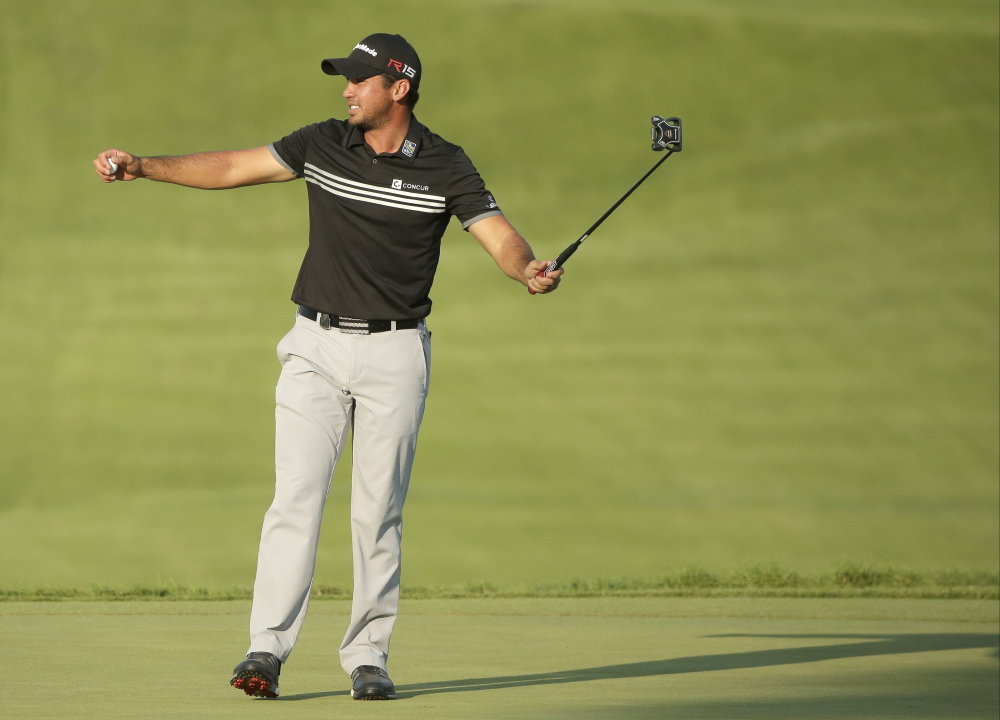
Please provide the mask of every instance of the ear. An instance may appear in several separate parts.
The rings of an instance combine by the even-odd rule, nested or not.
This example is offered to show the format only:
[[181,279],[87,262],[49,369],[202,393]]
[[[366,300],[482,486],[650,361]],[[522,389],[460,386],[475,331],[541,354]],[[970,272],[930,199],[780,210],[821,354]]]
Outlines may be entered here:
[[399,80],[394,87],[392,93],[392,99],[395,101],[401,101],[406,96],[410,89],[410,81],[404,78]]

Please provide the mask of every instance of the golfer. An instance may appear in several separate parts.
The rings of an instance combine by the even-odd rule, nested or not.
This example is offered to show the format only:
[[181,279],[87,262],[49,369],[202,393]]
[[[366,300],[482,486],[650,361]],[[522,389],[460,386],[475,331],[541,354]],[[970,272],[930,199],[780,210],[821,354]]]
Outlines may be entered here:
[[402,36],[378,33],[365,38],[346,57],[323,60],[326,74],[344,76],[348,118],[310,124],[267,146],[232,152],[208,152],[176,157],[141,157],[113,148],[100,153],[93,164],[105,183],[146,179],[210,190],[305,179],[310,213],[309,244],[290,298],[298,307],[294,326],[276,348],[282,369],[276,388],[275,497],[263,520],[250,625],[250,645],[246,658],[235,667],[230,684],[252,696],[278,697],[280,668],[292,651],[306,615],[325,500],[350,427],[354,428],[351,515],[354,579],[351,621],[339,650],[341,665],[352,678],[352,698],[393,699],[396,693],[386,669],[399,595],[402,514],[428,389],[431,360],[430,334],[425,319],[431,311],[430,291],[438,263],[442,236],[452,215],[474,236],[505,274],[541,295],[557,289],[562,269],[545,274],[549,261],[535,259],[529,246],[506,219],[465,152],[424,127],[414,115],[422,73],[417,52]]

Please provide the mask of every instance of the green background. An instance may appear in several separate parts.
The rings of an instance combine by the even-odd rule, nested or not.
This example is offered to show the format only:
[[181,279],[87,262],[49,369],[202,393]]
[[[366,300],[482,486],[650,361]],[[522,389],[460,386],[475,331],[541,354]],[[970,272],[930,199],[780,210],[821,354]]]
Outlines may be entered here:
[[[302,183],[211,193],[143,182],[105,186],[93,175],[92,158],[108,146],[148,155],[264,145],[307,123],[344,114],[341,82],[320,73],[319,59],[344,53],[371,31],[401,32],[419,49],[425,73],[417,116],[432,129],[467,149],[504,211],[541,257],[554,257],[658,158],[648,150],[651,114],[682,116],[686,143],[575,255],[559,293],[536,299],[501,275],[471,237],[451,225],[433,294],[434,373],[406,515],[403,584],[429,585],[484,580],[503,586],[602,577],[651,577],[691,564],[718,571],[761,561],[815,573],[843,560],[994,571],[1000,568],[998,358],[998,7],[991,1],[538,2],[129,2],[5,0],[0,18],[0,586],[168,582],[246,586],[253,580],[259,526],[272,492],[274,346],[291,325],[290,289],[305,247],[307,216]],[[316,582],[350,585],[349,478],[343,466],[332,481]]]

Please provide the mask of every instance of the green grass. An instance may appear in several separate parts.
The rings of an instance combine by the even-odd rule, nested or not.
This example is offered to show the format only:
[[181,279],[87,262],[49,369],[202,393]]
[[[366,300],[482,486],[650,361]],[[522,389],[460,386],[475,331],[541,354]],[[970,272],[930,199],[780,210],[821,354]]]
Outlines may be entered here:
[[[247,587],[253,576],[259,527],[272,490],[274,346],[291,323],[290,288],[304,248],[307,218],[301,183],[212,194],[142,183],[105,187],[92,175],[91,158],[110,144],[147,154],[259,145],[342,110],[338,86],[316,66],[375,29],[401,30],[420,48],[425,69],[419,118],[466,148],[509,217],[543,256],[555,256],[652,164],[647,118],[655,112],[684,118],[686,145],[605,224],[570,263],[564,287],[553,297],[532,298],[501,276],[469,236],[451,228],[433,294],[434,373],[406,517],[404,585],[451,589],[479,579],[497,588],[567,587],[577,578],[638,578],[653,584],[676,568],[697,566],[720,578],[736,567],[773,564],[805,578],[819,578],[840,558],[928,575],[943,567],[995,574],[1000,568],[1000,371],[998,251],[998,10],[995,2],[877,1],[400,2],[388,7],[330,2],[14,1],[0,5],[0,542],[0,587]],[[330,493],[316,583],[341,588],[351,585],[347,474],[338,470]]]
[[339,667],[336,648],[350,616],[348,603],[314,603],[296,649],[281,675],[282,700],[253,701],[227,687],[230,670],[244,652],[249,602],[85,602],[0,604],[0,644],[17,665],[4,682],[4,714],[20,718],[332,717],[451,718],[764,718],[906,718],[910,720],[996,718],[999,611],[995,601],[594,598],[544,599],[403,600],[389,667],[400,699],[374,707],[348,698],[348,678]]

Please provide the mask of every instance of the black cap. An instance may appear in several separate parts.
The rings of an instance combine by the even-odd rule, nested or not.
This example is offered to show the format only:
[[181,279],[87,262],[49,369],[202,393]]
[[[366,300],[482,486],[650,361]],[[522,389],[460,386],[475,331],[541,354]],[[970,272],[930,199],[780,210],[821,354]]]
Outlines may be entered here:
[[349,78],[365,78],[384,73],[397,79],[408,79],[413,90],[418,90],[421,74],[421,67],[419,58],[414,48],[399,34],[376,33],[369,36],[356,45],[348,57],[326,59],[322,61],[321,66],[324,72],[330,75],[342,75]]

